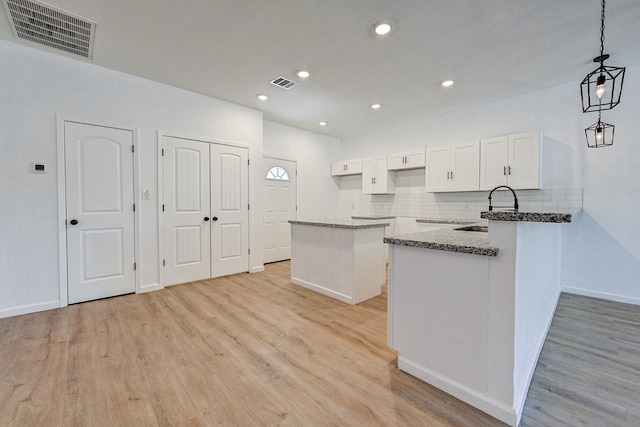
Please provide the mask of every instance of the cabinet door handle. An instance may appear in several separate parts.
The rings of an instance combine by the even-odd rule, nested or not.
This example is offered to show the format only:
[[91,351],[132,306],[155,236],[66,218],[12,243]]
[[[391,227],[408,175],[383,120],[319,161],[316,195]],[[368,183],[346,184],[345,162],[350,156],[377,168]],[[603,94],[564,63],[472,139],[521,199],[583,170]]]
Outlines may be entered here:
[[503,175],[506,176],[507,174],[506,166],[503,166]]
[[508,166],[508,175],[511,175],[511,166]]
[[447,178],[449,181],[450,177],[450,173],[451,172],[447,171]]
[[451,177],[452,181],[454,177],[454,173],[452,170],[451,172]]

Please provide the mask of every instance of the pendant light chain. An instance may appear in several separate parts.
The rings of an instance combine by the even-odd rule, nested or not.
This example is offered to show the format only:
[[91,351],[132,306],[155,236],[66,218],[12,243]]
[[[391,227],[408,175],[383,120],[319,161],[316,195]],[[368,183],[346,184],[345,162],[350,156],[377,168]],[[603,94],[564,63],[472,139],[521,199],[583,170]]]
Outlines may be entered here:
[[602,3],[601,22],[601,26],[600,47],[600,65],[603,66],[604,60],[604,41],[605,37],[604,33],[605,27],[605,0],[602,0],[601,5]]

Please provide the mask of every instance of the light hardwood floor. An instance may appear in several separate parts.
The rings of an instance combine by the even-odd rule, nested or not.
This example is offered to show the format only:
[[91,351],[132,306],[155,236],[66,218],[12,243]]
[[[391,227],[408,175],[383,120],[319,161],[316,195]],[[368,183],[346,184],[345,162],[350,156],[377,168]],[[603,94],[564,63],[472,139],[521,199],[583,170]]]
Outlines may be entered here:
[[[289,283],[289,262],[267,265],[265,273],[237,275],[178,286],[146,294],[126,296],[74,305],[65,308],[0,320],[0,426],[272,426],[502,426],[499,421],[396,369],[396,353],[386,346],[386,293],[353,307]],[[624,405],[638,406],[639,366],[626,358],[640,349],[638,307],[623,314],[617,308],[594,328],[606,332],[616,328],[634,336],[634,340],[617,338],[597,349],[598,358],[587,343],[565,345],[581,334],[571,332],[577,326],[587,340],[591,330],[571,310],[572,302],[563,296],[526,403],[523,425],[625,425],[617,422],[639,420]],[[603,388],[603,395],[591,395],[580,383],[594,374],[583,359],[594,360],[599,368],[613,343],[622,366],[604,371],[590,387]],[[601,413],[603,406],[608,412],[596,419],[582,413],[581,406]],[[571,371],[568,382],[554,383],[566,370]],[[574,363],[570,352],[586,353]],[[563,390],[577,388],[577,397]],[[613,420],[611,424],[598,424],[603,419]],[[570,367],[564,368],[557,359],[564,360]],[[541,366],[550,371],[541,375]]]

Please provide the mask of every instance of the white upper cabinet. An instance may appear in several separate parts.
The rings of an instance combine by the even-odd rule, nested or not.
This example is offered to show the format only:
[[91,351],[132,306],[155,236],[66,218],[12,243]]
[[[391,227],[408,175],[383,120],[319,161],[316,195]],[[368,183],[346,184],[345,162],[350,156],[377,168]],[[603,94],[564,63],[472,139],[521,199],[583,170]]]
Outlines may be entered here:
[[472,141],[474,142],[456,144],[445,146],[426,148],[426,165],[425,184],[427,192],[444,192],[467,191],[479,191],[480,148],[480,141]]
[[349,160],[334,162],[331,165],[331,176],[338,176],[353,175],[362,174],[362,159],[352,159],[354,160]]
[[507,185],[515,189],[540,189],[541,148],[541,134],[537,131],[528,133],[518,134],[483,140],[481,142],[480,190],[489,190],[501,185]]
[[388,171],[387,166],[387,155],[375,157],[365,158],[362,162],[363,166],[362,187],[363,194],[392,194],[395,192],[395,188],[393,178],[393,172]]
[[387,170],[401,170],[412,169],[425,168],[425,152],[424,148],[419,150],[415,150],[391,154],[388,155]]

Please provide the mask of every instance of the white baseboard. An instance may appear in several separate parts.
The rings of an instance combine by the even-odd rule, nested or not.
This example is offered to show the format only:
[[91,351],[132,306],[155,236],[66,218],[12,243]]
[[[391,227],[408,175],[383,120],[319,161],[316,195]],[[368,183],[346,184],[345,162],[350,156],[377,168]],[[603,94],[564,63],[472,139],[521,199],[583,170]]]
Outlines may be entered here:
[[343,294],[321,286],[295,277],[291,277],[291,282],[298,285],[317,292],[322,294],[336,299],[343,302],[353,305],[353,298]]
[[142,285],[137,289],[136,293],[144,293],[159,290],[164,288],[163,284],[157,283],[153,283],[149,284]]
[[587,290],[579,288],[567,287],[563,286],[561,290],[563,292],[578,295],[602,299],[611,301],[624,303],[636,305],[640,305],[640,298],[629,297],[608,293]]
[[251,267],[249,273],[254,274],[252,273],[257,273],[265,271],[264,265],[256,267]]
[[481,393],[447,377],[439,374],[411,361],[399,356],[398,359],[398,368],[426,382],[451,395],[473,406],[507,424],[511,426],[517,426],[517,415],[514,409],[503,403],[487,395]]
[[60,300],[55,300],[46,302],[35,304],[26,305],[0,310],[0,318],[4,318],[43,311],[58,308],[60,308]]

